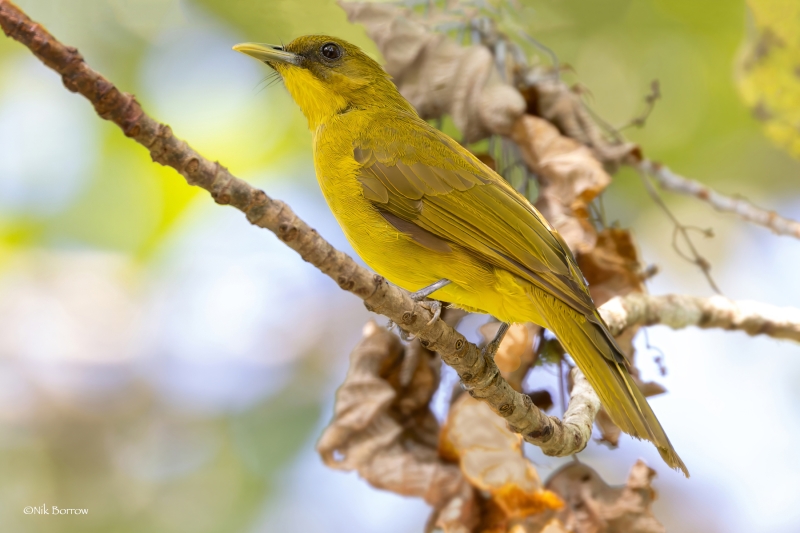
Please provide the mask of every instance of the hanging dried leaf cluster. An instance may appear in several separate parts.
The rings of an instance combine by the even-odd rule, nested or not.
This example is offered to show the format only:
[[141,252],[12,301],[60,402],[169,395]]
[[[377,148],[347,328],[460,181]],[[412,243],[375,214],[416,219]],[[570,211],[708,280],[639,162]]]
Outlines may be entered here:
[[[521,438],[485,404],[464,393],[456,395],[441,430],[428,405],[438,383],[439,358],[414,341],[404,345],[398,336],[370,321],[364,328],[362,339],[351,353],[349,372],[337,393],[333,418],[318,442],[317,448],[326,466],[342,470],[355,470],[372,486],[404,495],[422,498],[433,507],[427,530],[439,529],[447,533],[560,533],[629,532],[653,533],[664,531],[649,511],[655,494],[650,484],[655,472],[640,461],[635,464],[625,487],[609,487],[590,467],[575,462],[555,472],[543,483],[534,464],[524,456]],[[517,332],[517,340],[504,343],[506,352],[516,350],[524,334]]]

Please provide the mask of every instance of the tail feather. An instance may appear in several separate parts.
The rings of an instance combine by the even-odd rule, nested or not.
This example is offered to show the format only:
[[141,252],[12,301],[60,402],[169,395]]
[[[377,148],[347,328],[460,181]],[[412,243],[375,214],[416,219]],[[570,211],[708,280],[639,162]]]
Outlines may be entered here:
[[663,459],[671,467],[680,470],[689,478],[688,470],[674,449],[665,432],[645,398],[626,369],[624,356],[598,315],[587,318],[554,298],[545,302],[537,298],[542,317],[546,319],[548,328],[553,331],[586,377],[598,395],[602,404],[616,425],[625,432],[637,438],[649,440],[654,443]]

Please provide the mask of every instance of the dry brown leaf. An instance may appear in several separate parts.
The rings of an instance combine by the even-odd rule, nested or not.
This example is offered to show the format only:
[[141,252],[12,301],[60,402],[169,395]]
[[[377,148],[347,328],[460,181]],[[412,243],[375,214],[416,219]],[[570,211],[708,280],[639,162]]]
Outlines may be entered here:
[[410,10],[387,4],[344,2],[339,3],[351,22],[361,23],[384,57],[386,70],[390,74],[401,93],[425,119],[436,118],[449,114],[467,142],[474,142],[494,134],[508,134],[516,120],[525,112],[526,104],[518,90],[503,81],[490,51],[482,46],[461,46],[445,35],[434,32],[418,21]]
[[567,529],[575,533],[662,533],[666,530],[653,516],[651,507],[656,495],[651,486],[655,471],[649,468],[643,461],[639,460],[632,467],[626,485],[619,487],[609,486],[593,469],[582,463],[571,463],[558,470],[548,479],[546,487],[559,495],[567,503],[558,516]]
[[610,167],[615,168],[631,155],[635,159],[642,159],[637,144],[626,142],[610,142],[605,136],[582,102],[580,91],[572,89],[551,75],[537,78],[536,83],[530,85],[522,90],[529,114],[540,116],[552,123],[565,135],[592,149],[593,154],[602,162]]
[[458,460],[463,473],[473,486],[488,493],[492,503],[500,509],[506,520],[521,518],[559,508],[563,505],[555,495],[542,489],[542,483],[534,466],[523,456],[521,436],[509,430],[503,419],[497,416],[486,404],[463,394],[453,405],[441,435],[440,454],[448,458]]
[[636,247],[630,231],[617,228],[607,228],[598,234],[595,248],[588,253],[580,254],[577,259],[581,270],[589,284],[589,290],[596,305],[600,306],[615,296],[624,296],[632,292],[645,292],[643,281],[644,277],[643,271]]
[[605,409],[601,407],[595,419],[595,424],[599,430],[601,435],[597,442],[605,444],[610,448],[615,448],[618,446],[621,435],[621,429],[613,422]]
[[595,245],[596,233],[589,219],[588,204],[610,184],[611,179],[602,166],[587,147],[572,139],[561,135],[555,126],[543,119],[526,114],[514,127],[511,138],[520,148],[523,159],[539,178],[540,187],[539,198],[536,205],[545,217],[559,232],[575,254],[590,252]]
[[440,529],[445,533],[471,533],[475,530],[480,512],[479,505],[479,500],[476,496],[475,491],[468,483],[464,483],[457,494],[450,499],[441,509],[436,510],[431,514],[426,531],[432,531],[435,527]]
[[493,170],[497,170],[497,164],[494,158],[489,153],[485,152],[477,152],[479,153],[474,153],[475,157],[487,166]]
[[[412,342],[406,350],[397,336],[371,321],[364,327],[364,337],[351,353],[350,364],[346,379],[337,392],[333,419],[320,438],[317,448],[326,466],[343,470],[356,470],[371,485],[403,495],[420,497],[435,508],[431,523],[449,532],[469,533],[477,522],[478,511],[474,491],[457,466],[443,461],[438,454],[438,423],[428,408],[428,404],[438,384],[439,359],[431,352]],[[409,371],[402,361],[408,352],[416,362],[416,367]]]

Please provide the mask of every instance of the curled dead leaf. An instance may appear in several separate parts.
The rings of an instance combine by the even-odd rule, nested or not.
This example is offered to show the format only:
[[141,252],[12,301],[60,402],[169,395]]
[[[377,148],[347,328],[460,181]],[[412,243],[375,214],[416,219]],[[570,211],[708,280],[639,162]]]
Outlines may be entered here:
[[597,441],[611,448],[617,448],[621,434],[621,430],[612,420],[610,416],[602,406],[595,420],[595,424],[599,430],[601,435]]
[[497,164],[495,159],[489,153],[485,152],[480,152],[474,154],[477,159],[493,170],[497,170]]
[[624,296],[632,292],[645,292],[643,281],[644,273],[633,238],[629,230],[611,227],[605,229],[598,234],[595,247],[591,251],[579,255],[577,259],[580,268],[589,284],[589,290],[596,305],[600,306],[615,296]]
[[570,463],[552,474],[545,486],[560,496],[566,504],[559,514],[560,519],[569,531],[576,533],[663,533],[665,529],[652,514],[652,503],[655,499],[656,495],[651,485],[655,472],[642,461],[638,460],[632,467],[626,485],[618,487],[609,486],[593,469],[582,463]]
[[549,121],[530,115],[526,115],[515,124],[511,137],[520,148],[522,156],[527,165],[539,177],[540,187],[539,198],[536,205],[545,217],[559,232],[575,254],[589,252],[595,245],[596,233],[589,219],[588,204],[610,184],[611,178],[588,148],[573,139],[563,136]]
[[544,411],[548,411],[554,405],[551,393],[547,390],[541,389],[543,390],[537,390],[531,391],[528,395],[533,403],[535,405]]
[[[317,449],[325,464],[333,469],[356,470],[371,485],[403,495],[420,497],[434,507],[432,523],[449,532],[470,532],[477,522],[478,512],[474,491],[458,467],[443,460],[438,455],[438,423],[427,406],[438,385],[439,359],[433,353],[413,342],[405,349],[398,337],[371,321],[364,328],[364,336],[351,353],[349,369],[344,382],[337,392],[333,418],[318,442]],[[403,362],[409,352],[416,365],[411,371]]]
[[491,502],[500,509],[505,520],[511,520],[544,513],[561,508],[562,502],[552,493],[542,489],[542,484],[534,465],[522,454],[522,438],[509,430],[504,420],[498,416],[486,404],[463,394],[453,405],[441,435],[440,453],[448,458],[457,460],[463,473],[473,486],[488,493]]
[[559,79],[549,76],[538,78],[535,82],[523,88],[522,93],[526,101],[527,113],[542,117],[555,125],[562,134],[575,140],[591,149],[594,156],[607,166],[615,168],[628,158],[640,159],[639,147],[635,144],[621,140],[609,140],[586,108],[581,98],[581,90],[569,87]]

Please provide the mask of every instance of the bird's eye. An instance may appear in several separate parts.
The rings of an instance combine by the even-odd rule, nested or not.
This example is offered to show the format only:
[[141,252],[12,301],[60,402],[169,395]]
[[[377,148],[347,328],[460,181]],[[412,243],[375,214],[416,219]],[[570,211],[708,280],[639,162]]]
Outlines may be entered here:
[[342,55],[342,51],[340,47],[334,43],[325,43],[321,48],[321,53],[326,59],[333,60],[339,59]]

